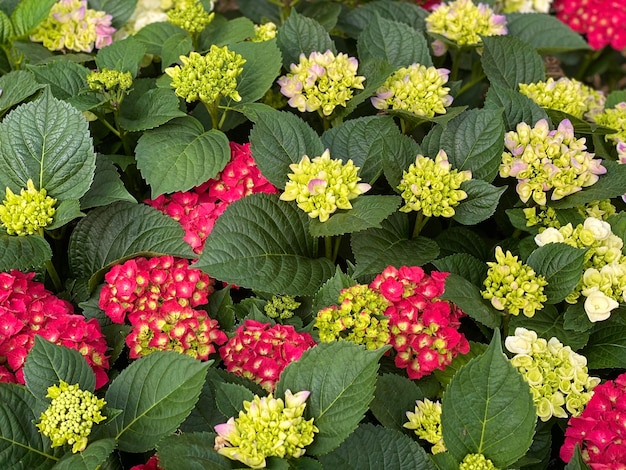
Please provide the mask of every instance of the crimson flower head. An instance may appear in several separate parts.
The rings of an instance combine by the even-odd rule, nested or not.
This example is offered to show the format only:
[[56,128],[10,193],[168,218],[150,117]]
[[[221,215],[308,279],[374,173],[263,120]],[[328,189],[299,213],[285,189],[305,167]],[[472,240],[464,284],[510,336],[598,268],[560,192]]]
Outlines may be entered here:
[[620,51],[626,48],[626,6],[622,0],[554,0],[553,6],[559,19],[573,30],[586,35],[589,45],[597,50],[609,45],[615,50]]

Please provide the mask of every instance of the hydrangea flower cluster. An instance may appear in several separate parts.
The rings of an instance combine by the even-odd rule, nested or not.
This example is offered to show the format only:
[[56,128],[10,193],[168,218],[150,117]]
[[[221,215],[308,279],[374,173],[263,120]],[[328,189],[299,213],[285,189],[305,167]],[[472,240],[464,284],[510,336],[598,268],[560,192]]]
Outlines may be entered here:
[[71,385],[61,380],[59,386],[55,385],[48,388],[46,397],[53,399],[48,407],[40,416],[40,422],[36,425],[41,434],[50,438],[52,447],[57,447],[66,444],[72,445],[72,453],[80,452],[86,448],[93,425],[101,422],[107,418],[101,414],[101,410],[106,403],[104,399],[99,399],[91,392],[80,389],[78,384]]
[[115,28],[111,26],[112,16],[102,11],[89,9],[87,0],[59,0],[51,9],[47,18],[32,31],[30,39],[35,42],[42,42],[45,47],[52,51],[62,51],[91,52],[94,48],[99,49],[111,44]]
[[575,79],[571,79],[566,77],[562,77],[557,80],[551,77],[546,80],[528,84],[519,84],[520,92],[532,100],[541,107],[563,111],[576,117],[581,119],[585,116],[592,118],[604,109],[604,104],[606,99],[603,93],[594,89]]
[[482,454],[467,454],[459,465],[459,470],[498,470],[490,459],[488,459]]
[[458,205],[460,201],[467,198],[467,193],[460,189],[462,183],[471,179],[471,170],[460,171],[452,169],[445,151],[441,149],[434,160],[422,155],[417,155],[415,163],[410,165],[409,169],[403,172],[403,176],[398,188],[405,203],[405,205],[399,209],[404,212],[421,211],[426,217],[453,217],[455,213],[454,207]]
[[370,350],[382,347],[388,343],[390,337],[389,332],[389,320],[383,315],[390,303],[383,295],[365,285],[358,284],[341,290],[338,300],[338,306],[334,305],[321,309],[317,314],[315,321],[315,326],[319,331],[319,337],[322,342],[329,342],[341,339],[364,345]]
[[252,402],[244,401],[244,410],[240,411],[238,418],[231,418],[225,423],[214,426],[218,435],[215,440],[215,450],[230,459],[240,461],[252,468],[264,468],[266,464],[266,458],[273,456],[284,458],[297,458],[303,455],[306,451],[305,447],[313,442],[314,434],[319,430],[313,423],[313,418],[307,421],[304,417],[305,403],[311,392],[303,391],[292,394],[290,390],[286,390],[285,399],[275,398],[271,394],[266,397],[255,396]]
[[469,350],[469,343],[463,334],[458,331],[461,317],[465,315],[458,307],[439,298],[445,291],[445,279],[449,273],[434,271],[429,275],[421,268],[404,266],[398,269],[390,265],[372,281],[369,287],[379,292],[392,304],[383,313],[389,318],[390,344],[395,352],[394,362],[398,368],[406,369],[409,378],[417,380],[432,373],[436,369],[442,370],[459,354],[466,354]]
[[[523,212],[526,219],[526,227],[538,226],[539,233],[550,227],[559,229],[562,225],[555,209],[549,206],[535,206],[528,208],[524,208]],[[591,217],[606,221],[617,212],[616,207],[612,204],[610,199],[605,199],[590,202],[582,206],[576,208],[577,212],[584,218]]]
[[243,324],[238,327],[233,337],[229,339],[227,343],[218,350],[228,371],[256,382],[269,392],[273,391],[281,373],[288,364],[299,359],[304,352],[316,344],[311,335],[305,332],[299,334],[291,325],[286,325],[263,323],[254,320],[246,319]]
[[15,234],[19,236],[30,235],[39,233],[40,229],[45,227],[53,222],[53,217],[56,211],[54,207],[57,201],[53,198],[47,196],[47,191],[43,188],[39,190],[35,189],[33,181],[30,178],[27,182],[27,188],[20,191],[20,195],[14,194],[9,187],[6,188],[6,196],[2,204],[0,204],[0,221],[9,235]]
[[537,310],[541,310],[547,298],[543,292],[547,282],[543,276],[536,274],[532,268],[521,261],[508,250],[505,254],[499,245],[495,251],[496,262],[487,262],[489,268],[484,283],[485,289],[481,291],[482,297],[490,302],[497,309],[516,316],[521,312],[528,317],[533,317]]
[[269,21],[258,26],[257,24],[254,25],[255,35],[251,40],[253,42],[261,42],[268,41],[275,38],[277,34],[277,27],[275,23]]
[[15,270],[8,273],[0,273],[0,357],[6,358],[6,363],[0,365],[0,381],[24,384],[23,366],[27,355],[33,346],[37,335],[53,343],[77,350],[83,355],[96,375],[96,388],[102,387],[108,380],[106,371],[109,367],[106,340],[96,319],[85,320],[85,316],[74,314],[72,305],[68,302],[58,298],[44,287],[42,283],[34,281],[35,273],[25,274]]
[[137,0],[137,3],[131,17],[127,20],[122,29],[124,33],[134,34],[149,24],[167,21],[167,9],[172,6],[172,0]]
[[556,130],[550,130],[547,120],[541,118],[534,127],[522,122],[518,124],[515,131],[505,133],[505,145],[506,149],[503,153],[499,172],[501,177],[515,177],[518,181],[516,190],[521,200],[525,202],[532,198],[534,202],[540,205],[546,205],[547,199],[546,193],[552,191],[551,200],[557,200],[594,184],[599,179],[599,175],[606,173],[606,168],[602,166],[601,160],[594,158],[594,154],[586,151],[585,138],[576,139],[571,122],[566,119],[561,122]]
[[219,47],[212,44],[210,49],[204,56],[193,51],[187,56],[179,56],[183,66],[176,65],[165,69],[165,73],[172,78],[171,86],[175,89],[176,95],[182,97],[188,102],[200,101],[207,104],[215,103],[222,97],[227,97],[239,102],[241,98],[237,90],[237,77],[243,72],[243,65],[246,61],[241,55],[229,50],[227,46]]
[[196,253],[200,253],[203,249],[206,238],[212,230],[216,220],[225,210],[230,203],[254,193],[274,193],[278,191],[261,173],[253,159],[250,152],[250,144],[238,144],[230,141],[231,159],[220,174],[188,192],[179,192],[168,195],[161,195],[153,200],[145,200],[146,203],[178,221],[185,231],[184,239]]
[[199,0],[174,0],[174,7],[167,11],[167,21],[179,27],[192,35],[200,33],[210,24],[216,13],[207,12],[202,4]]
[[406,67],[400,68],[387,78],[384,84],[376,90],[376,96],[371,98],[372,105],[377,109],[382,110],[390,109],[407,111],[420,116],[433,117],[437,114],[446,114],[446,108],[452,104],[453,98],[449,94],[450,88],[444,86],[447,82],[450,71],[442,68],[429,67],[416,63]]
[[502,12],[507,14],[510,13],[549,13],[552,2],[552,0],[501,0],[499,2],[502,6]]
[[291,107],[296,108],[301,112],[311,112],[318,111],[325,116],[330,116],[338,105],[345,107],[348,101],[352,98],[354,89],[363,89],[364,76],[357,76],[358,60],[343,53],[334,54],[330,49],[325,52],[313,52],[307,57],[302,53],[299,58],[299,64],[290,64],[290,73],[279,78],[277,82],[283,95],[289,98],[288,103]]
[[572,30],[586,35],[589,45],[594,49],[599,50],[608,45],[619,52],[626,48],[626,11],[623,4],[620,0],[554,0],[554,8],[557,18],[569,26]]
[[274,319],[285,320],[290,318],[294,315],[294,311],[302,304],[300,302],[296,301],[294,297],[289,295],[281,296],[274,296],[264,305],[264,311],[268,317]]
[[432,444],[431,453],[434,454],[445,452],[446,450],[443,439],[441,424],[441,416],[442,410],[440,401],[434,402],[426,398],[423,400],[417,400],[414,412],[407,411],[406,415],[409,421],[402,426],[404,427],[413,430],[418,437]]
[[620,102],[612,108],[605,109],[601,112],[594,115],[594,120],[596,124],[617,130],[617,133],[608,134],[604,137],[608,140],[613,141],[616,145],[620,142],[626,141],[626,102]]
[[145,464],[142,464],[136,465],[130,468],[130,470],[162,470],[162,467],[160,467],[158,457],[155,453],[148,460]]
[[425,18],[427,32],[441,35],[460,46],[476,46],[482,43],[481,36],[507,35],[506,20],[505,15],[496,15],[488,5],[480,3],[475,4],[470,0],[456,0],[451,2],[441,4],[433,8],[432,13]]
[[560,458],[568,463],[573,456],[576,444],[580,446],[583,459],[593,470],[622,468],[626,459],[626,429],[624,425],[624,414],[626,410],[626,374],[622,374],[614,380],[610,380],[594,388],[593,395],[580,415],[575,417],[571,417],[565,432],[565,441],[560,450]]
[[100,71],[93,71],[87,75],[87,82],[90,88],[95,91],[106,92],[127,91],[132,85],[132,74],[129,72],[123,72],[104,68]]
[[295,200],[299,208],[306,212],[312,218],[319,218],[319,222],[325,222],[338,209],[352,209],[350,201],[371,188],[369,184],[358,182],[362,179],[356,175],[360,167],[355,166],[351,159],[344,164],[340,159],[331,160],[329,151],[327,148],[322,155],[310,160],[306,154],[299,163],[291,164],[290,168],[293,173],[288,174],[289,181],[285,184],[285,191],[281,194],[280,199],[287,201]]
[[505,340],[505,348],[515,355],[510,361],[512,365],[516,367],[530,387],[538,417],[543,421],[547,421],[553,416],[560,418],[567,418],[568,414],[574,416],[579,415],[593,394],[594,387],[600,382],[599,378],[588,376],[587,359],[583,356],[572,351],[569,346],[565,346],[554,336],[548,342],[543,338],[539,338],[536,332],[523,328],[517,327],[513,336],[508,336]]

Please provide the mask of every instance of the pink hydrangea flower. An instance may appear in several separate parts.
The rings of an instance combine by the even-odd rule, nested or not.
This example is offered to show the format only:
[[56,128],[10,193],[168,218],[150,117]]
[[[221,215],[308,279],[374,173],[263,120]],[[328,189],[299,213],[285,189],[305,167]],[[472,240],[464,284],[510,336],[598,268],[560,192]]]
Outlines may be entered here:
[[553,5],[558,18],[573,30],[587,36],[587,40],[590,46],[597,50],[609,45],[614,49],[620,51],[626,48],[626,4],[620,0],[554,0]]
[[133,466],[130,470],[162,470],[162,467],[159,466],[159,461],[157,456],[156,454],[151,456],[145,464],[141,464]]

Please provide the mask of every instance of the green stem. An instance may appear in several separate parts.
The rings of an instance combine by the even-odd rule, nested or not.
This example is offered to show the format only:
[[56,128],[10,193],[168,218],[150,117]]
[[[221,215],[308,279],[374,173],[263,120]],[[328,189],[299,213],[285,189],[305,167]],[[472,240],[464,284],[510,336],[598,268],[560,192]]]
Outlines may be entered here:
[[503,317],[502,324],[502,335],[501,335],[503,339],[507,337],[508,335],[509,326],[510,320],[511,315],[509,313],[505,313]]
[[132,152],[129,144],[127,138],[127,134],[119,124],[119,109],[115,109],[113,115],[114,113],[114,118],[116,126],[118,131],[118,135],[122,143],[124,149],[125,155],[131,156]]
[[334,245],[332,255],[332,260],[334,263],[337,259],[341,243],[342,236],[337,236],[334,241]]
[[60,293],[63,289],[63,285],[59,276],[51,260],[47,260],[45,264],[46,271],[54,285],[56,291]]
[[451,70],[450,77],[450,81],[457,81],[460,66],[460,62],[461,50],[460,48],[456,48],[453,54]]
[[413,232],[412,237],[413,238],[417,237],[430,218],[431,217],[424,216],[423,212],[419,210],[419,212],[416,219]]
[[93,113],[104,126],[108,128],[111,132],[119,138],[121,138],[120,132],[109,122],[108,121],[105,116],[100,113],[94,112],[92,111]]
[[456,99],[457,98],[470,89],[475,85],[483,80],[486,76],[485,74],[480,74],[479,76],[471,78],[468,82],[461,87],[459,91],[456,95]]
[[330,260],[333,261],[333,237],[331,236],[326,236],[324,240],[325,244],[325,257]]
[[212,126],[213,129],[219,130],[221,126],[220,127],[219,110],[216,102],[210,103],[205,103],[203,102],[211,118]]

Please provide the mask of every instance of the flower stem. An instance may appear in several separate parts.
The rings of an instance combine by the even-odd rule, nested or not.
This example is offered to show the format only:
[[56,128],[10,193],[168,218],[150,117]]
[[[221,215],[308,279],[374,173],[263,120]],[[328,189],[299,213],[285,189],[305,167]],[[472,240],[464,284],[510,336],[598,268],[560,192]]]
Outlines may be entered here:
[[419,212],[416,219],[413,232],[412,237],[413,238],[417,237],[430,218],[431,217],[424,216],[423,212],[419,210]]
[[213,129],[219,130],[221,126],[220,127],[219,110],[216,102],[211,103],[207,103],[203,102],[211,118],[212,126]]
[[59,276],[51,260],[45,261],[45,267],[47,272],[57,292],[61,292],[63,289],[63,285]]
[[333,247],[333,237],[331,236],[326,236],[324,242],[325,240],[325,257],[330,260],[333,261]]

